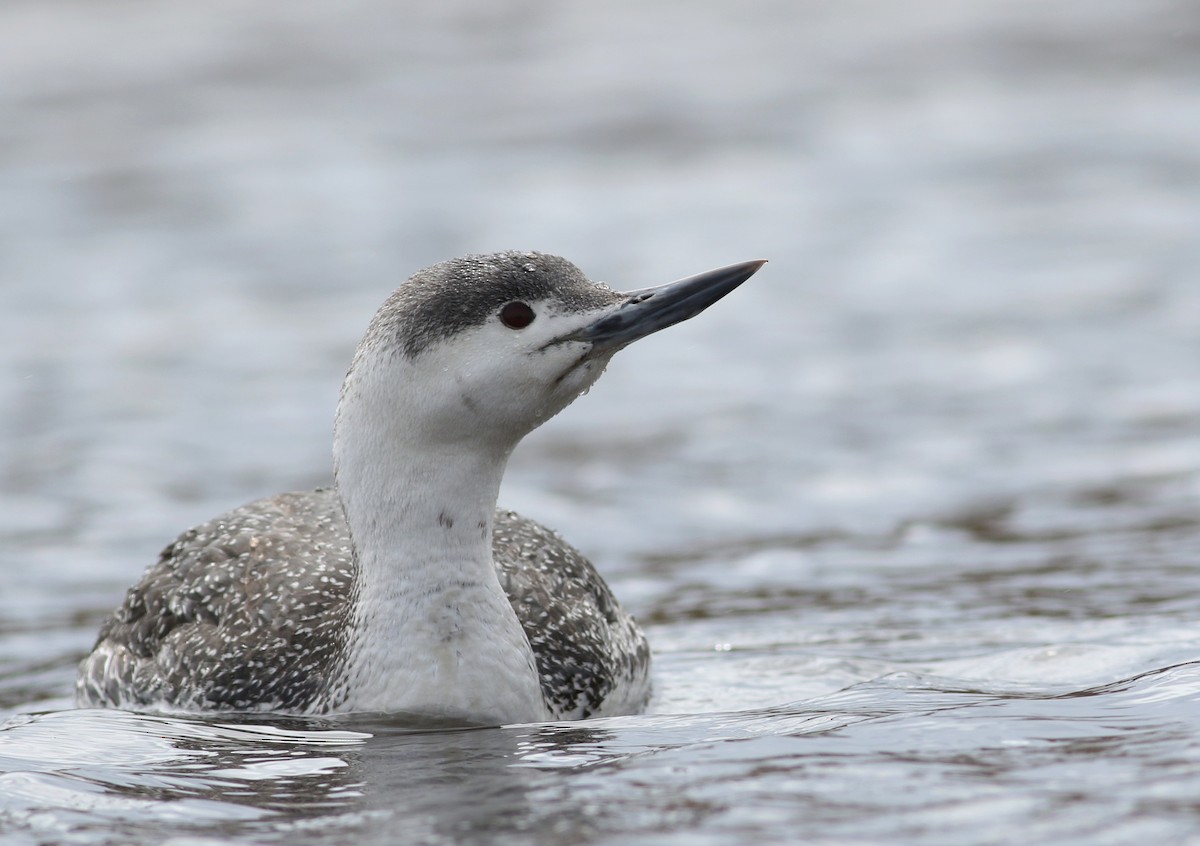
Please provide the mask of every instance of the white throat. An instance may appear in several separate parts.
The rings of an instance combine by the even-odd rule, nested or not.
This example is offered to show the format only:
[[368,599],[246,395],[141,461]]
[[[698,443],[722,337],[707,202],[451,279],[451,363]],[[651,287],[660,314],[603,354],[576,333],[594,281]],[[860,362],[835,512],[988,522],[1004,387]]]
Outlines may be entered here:
[[529,642],[498,580],[492,554],[492,523],[499,487],[512,443],[438,443],[397,417],[397,408],[386,400],[396,386],[379,384],[379,368],[356,367],[347,380],[339,410],[334,450],[337,484],[355,547],[358,578],[339,710],[403,712],[493,724],[536,721],[549,718]]

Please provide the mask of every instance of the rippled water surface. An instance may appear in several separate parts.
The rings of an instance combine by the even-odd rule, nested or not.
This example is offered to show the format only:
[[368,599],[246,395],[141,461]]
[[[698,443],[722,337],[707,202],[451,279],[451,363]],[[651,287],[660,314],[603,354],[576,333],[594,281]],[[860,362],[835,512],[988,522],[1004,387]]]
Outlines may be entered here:
[[[1185,0],[1043,2],[1039,0],[552,4],[250,2],[159,6],[41,1],[0,6],[0,568],[0,839],[5,843],[1014,843],[1200,843],[1200,120],[1200,14]],[[770,258],[764,272],[705,315],[623,352],[591,394],[529,438],[513,460],[501,500],[559,529],[594,559],[648,630],[656,653],[656,695],[646,716],[463,732],[378,723],[186,719],[71,709],[74,666],[125,589],[178,531],[257,496],[326,483],[333,402],[358,334],[384,295],[416,268],[451,255],[517,247],[562,253],[616,287],[639,288],[742,259]]]

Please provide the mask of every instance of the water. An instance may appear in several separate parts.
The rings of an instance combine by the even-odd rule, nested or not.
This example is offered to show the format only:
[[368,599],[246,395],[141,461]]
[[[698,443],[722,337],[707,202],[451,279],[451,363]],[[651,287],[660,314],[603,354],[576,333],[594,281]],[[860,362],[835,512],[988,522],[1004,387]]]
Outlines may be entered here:
[[[785,2],[564,5],[237,3],[195,7],[45,2],[0,7],[0,514],[0,830],[4,843],[930,843],[1200,843],[1200,122],[1200,18],[1184,0],[1139,2]],[[417,733],[393,724],[168,718],[70,709],[74,665],[125,588],[178,531],[257,496],[326,482],[332,409],[342,372],[373,308],[411,270],[454,254],[510,248],[558,251],[613,285],[640,288],[737,260],[770,258],[761,274],[707,314],[623,352],[592,393],[530,438],[514,458],[501,500],[559,529],[598,563],[623,601],[645,622],[656,653],[656,696],[647,715],[585,723]]]

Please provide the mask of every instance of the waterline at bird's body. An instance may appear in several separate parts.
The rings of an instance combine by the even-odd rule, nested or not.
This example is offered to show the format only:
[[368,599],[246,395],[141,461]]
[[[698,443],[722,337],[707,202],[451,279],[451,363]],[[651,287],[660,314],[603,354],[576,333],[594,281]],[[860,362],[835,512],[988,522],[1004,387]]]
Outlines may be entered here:
[[568,261],[544,254],[512,252],[452,260],[419,272],[386,301],[368,327],[344,383],[334,428],[335,488],[260,499],[187,532],[168,547],[102,628],[95,649],[81,665],[77,689],[79,703],[140,709],[273,710],[295,713],[398,712],[492,724],[637,712],[649,696],[649,649],[644,636],[587,560],[553,532],[510,512],[496,511],[497,495],[508,457],[520,439],[591,387],[615,352],[640,337],[693,316],[751,276],[762,262],[748,262],[629,295],[590,282]]

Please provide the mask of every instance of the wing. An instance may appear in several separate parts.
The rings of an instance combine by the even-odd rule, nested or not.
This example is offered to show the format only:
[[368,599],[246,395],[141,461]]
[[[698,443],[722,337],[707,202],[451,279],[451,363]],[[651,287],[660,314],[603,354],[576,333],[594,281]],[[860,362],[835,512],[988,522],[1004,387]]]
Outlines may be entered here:
[[644,635],[630,615],[622,609],[609,588],[587,559],[556,533],[511,511],[498,510],[495,517],[493,551],[501,583],[531,643],[545,698],[558,718],[571,719],[636,712],[643,707],[650,694],[650,650]]
[[280,709],[301,712],[312,708],[328,688],[328,673],[346,644],[348,608],[355,582],[350,541],[338,498],[330,489],[284,494],[253,502],[186,532],[162,552],[159,559],[129,591],[123,604],[102,626],[94,651],[82,662],[76,688],[79,704],[124,707],[167,706],[188,709]]
[[[338,706],[327,697],[347,647],[351,606],[356,584],[351,540],[335,491],[322,489],[260,499],[186,532],[166,548],[101,628],[96,646],[80,666],[76,697],[81,705],[134,708],[163,707],[191,710],[278,710],[319,713]],[[558,717],[573,718],[637,711],[649,695],[649,650],[644,636],[588,561],[557,534],[513,512],[496,512],[493,551],[500,581],[530,641],[547,702]]]

